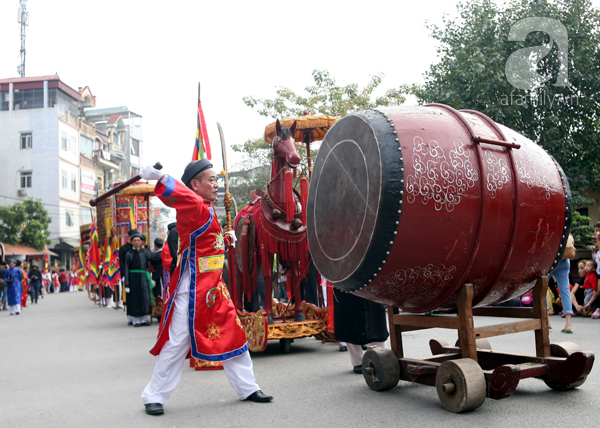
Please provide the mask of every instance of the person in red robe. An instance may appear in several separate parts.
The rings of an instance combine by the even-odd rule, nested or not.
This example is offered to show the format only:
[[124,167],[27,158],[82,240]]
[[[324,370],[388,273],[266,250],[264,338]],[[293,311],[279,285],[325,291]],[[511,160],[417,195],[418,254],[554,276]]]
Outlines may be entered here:
[[227,377],[240,399],[266,403],[274,398],[263,393],[256,383],[245,333],[237,316],[237,312],[221,276],[224,262],[225,244],[235,244],[231,234],[224,236],[213,206],[217,199],[218,186],[216,173],[207,158],[187,164],[181,182],[150,166],[139,172],[142,178],[148,180],[158,180],[154,193],[168,206],[176,209],[179,240],[178,262],[165,295],[162,319],[159,328],[157,343],[150,352],[158,357],[152,379],[141,394],[148,415],[163,415],[163,406],[172,393],[180,379],[185,359],[191,357],[205,361],[222,362]]

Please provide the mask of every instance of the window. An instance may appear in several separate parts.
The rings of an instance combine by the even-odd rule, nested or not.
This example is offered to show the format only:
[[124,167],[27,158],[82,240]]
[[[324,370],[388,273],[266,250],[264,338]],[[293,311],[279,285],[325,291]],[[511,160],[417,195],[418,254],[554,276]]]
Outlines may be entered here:
[[69,135],[69,148],[72,154],[77,154],[77,141],[76,137]]
[[61,188],[66,189],[68,188],[68,181],[67,172],[62,170],[61,171]]
[[77,192],[77,180],[76,175],[72,174],[70,174],[70,181],[71,191],[73,192]]
[[20,175],[20,187],[23,189],[32,187],[32,173],[33,172],[30,171],[26,172],[21,172]]
[[31,132],[27,132],[25,133],[21,133],[20,136],[20,148],[23,149],[31,149],[32,147],[32,134]]
[[138,156],[140,156],[140,147],[139,140],[133,139],[132,137],[131,142],[131,154]]
[[69,141],[67,133],[61,132],[61,149],[65,151],[69,151]]
[[65,214],[65,222],[66,226],[72,226],[74,225],[73,220],[73,213],[69,211],[66,211]]
[[43,88],[37,88],[35,89],[14,89],[13,96],[14,110],[29,109],[39,108],[43,108]]

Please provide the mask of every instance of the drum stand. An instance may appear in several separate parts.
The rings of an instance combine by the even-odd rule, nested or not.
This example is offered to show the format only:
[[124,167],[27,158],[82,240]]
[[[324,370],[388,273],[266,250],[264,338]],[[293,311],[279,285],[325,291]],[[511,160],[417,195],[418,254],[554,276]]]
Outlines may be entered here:
[[[434,386],[445,409],[456,413],[475,409],[482,405],[486,396],[495,399],[507,398],[515,391],[520,379],[535,377],[541,379],[552,389],[562,391],[577,387],[584,383],[593,366],[594,354],[582,351],[576,344],[568,341],[550,345],[546,297],[549,279],[545,276],[538,278],[533,291],[533,308],[497,307],[472,308],[473,284],[464,284],[458,294],[458,312],[457,316],[441,315],[415,315],[399,313],[398,307],[388,306],[391,350],[374,347],[365,352],[362,365],[364,378],[371,389],[381,391],[395,387],[400,379],[411,382]],[[429,340],[433,357],[419,359],[405,358],[401,333],[428,328],[440,328],[457,329],[459,338],[455,346],[449,346],[445,341],[438,339]],[[485,338],[531,330],[535,331],[536,356],[493,351]],[[473,315],[509,318],[524,318],[528,320],[478,327],[474,327]]]

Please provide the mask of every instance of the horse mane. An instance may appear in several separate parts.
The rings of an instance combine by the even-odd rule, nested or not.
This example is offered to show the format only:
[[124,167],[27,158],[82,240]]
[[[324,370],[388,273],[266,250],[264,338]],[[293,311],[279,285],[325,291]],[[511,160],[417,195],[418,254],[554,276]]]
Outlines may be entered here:
[[281,131],[281,135],[280,139],[283,141],[287,140],[287,139],[293,135],[290,128],[285,126],[282,126]]

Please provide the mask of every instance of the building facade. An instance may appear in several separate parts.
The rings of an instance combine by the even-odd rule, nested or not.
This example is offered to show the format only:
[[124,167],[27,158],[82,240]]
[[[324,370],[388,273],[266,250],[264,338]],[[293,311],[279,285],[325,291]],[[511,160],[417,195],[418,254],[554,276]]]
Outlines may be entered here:
[[[94,211],[88,202],[102,190],[111,187],[114,182],[123,181],[139,170],[142,160],[141,116],[125,109],[130,123],[118,118],[93,121],[86,117],[87,112],[95,107],[95,98],[88,87],[75,90],[60,80],[58,75],[49,76],[0,79],[0,148],[3,160],[0,172],[0,205],[7,206],[31,197],[40,199],[48,211],[52,221],[49,226],[51,243],[48,248],[59,254],[58,265],[62,267],[71,267],[73,250],[79,246],[80,226],[91,223]],[[103,109],[122,112],[125,108],[120,107],[116,109]],[[97,115],[91,114],[91,118],[98,119]],[[135,146],[135,156],[130,147]]]

